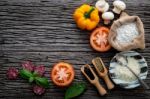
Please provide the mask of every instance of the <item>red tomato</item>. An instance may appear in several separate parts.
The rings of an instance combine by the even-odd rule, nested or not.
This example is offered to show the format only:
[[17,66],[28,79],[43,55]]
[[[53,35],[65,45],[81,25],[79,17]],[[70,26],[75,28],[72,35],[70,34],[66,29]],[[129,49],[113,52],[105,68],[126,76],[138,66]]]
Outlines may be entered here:
[[75,73],[73,68],[72,65],[71,65],[68,63],[62,62],[60,62],[55,65],[54,66],[51,73],[51,77],[54,84],[56,84],[56,85],[61,87],[66,86],[67,86],[73,81]]
[[94,50],[95,49],[96,51],[103,52],[108,51],[111,47],[111,46],[108,41],[109,29],[106,27],[100,27],[98,28],[92,32],[91,36],[90,37],[90,44]]

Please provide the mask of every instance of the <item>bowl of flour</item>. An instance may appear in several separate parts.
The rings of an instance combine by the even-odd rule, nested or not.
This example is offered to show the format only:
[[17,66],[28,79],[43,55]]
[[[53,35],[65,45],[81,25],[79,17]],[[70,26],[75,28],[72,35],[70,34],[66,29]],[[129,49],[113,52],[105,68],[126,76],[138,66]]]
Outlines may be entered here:
[[[148,71],[148,67],[146,62],[144,58],[145,57],[143,57],[138,53],[134,51],[124,51],[119,53],[114,56],[110,63],[109,72],[110,76],[114,83],[118,85],[123,88],[128,89],[136,88],[136,87],[140,86],[140,84],[138,80],[130,70],[126,67],[119,64],[117,60],[118,60],[118,56],[119,57],[119,61],[131,68],[137,76],[138,76],[142,79],[146,79]],[[126,59],[123,59],[125,58],[118,55],[125,55],[123,56],[127,57],[127,62]]]

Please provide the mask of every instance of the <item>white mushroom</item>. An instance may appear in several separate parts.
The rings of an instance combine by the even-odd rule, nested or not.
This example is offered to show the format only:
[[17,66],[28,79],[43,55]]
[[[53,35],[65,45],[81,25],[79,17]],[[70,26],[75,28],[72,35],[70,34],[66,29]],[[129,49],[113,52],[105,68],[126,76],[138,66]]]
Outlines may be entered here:
[[103,21],[104,19],[104,24],[109,24],[111,20],[115,19],[114,18],[114,14],[111,12],[104,12],[102,15]]
[[126,9],[126,5],[123,1],[117,0],[113,2],[114,7],[113,12],[118,14],[122,13],[120,12]]
[[99,11],[103,13],[104,12],[108,11],[109,7],[109,4],[104,0],[98,0],[95,5],[95,6]]

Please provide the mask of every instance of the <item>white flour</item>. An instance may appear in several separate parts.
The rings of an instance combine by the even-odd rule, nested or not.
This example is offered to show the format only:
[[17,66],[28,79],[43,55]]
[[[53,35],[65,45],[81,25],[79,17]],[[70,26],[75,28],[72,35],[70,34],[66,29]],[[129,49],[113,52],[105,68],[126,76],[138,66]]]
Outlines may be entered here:
[[139,34],[135,21],[134,23],[128,23],[119,27],[116,31],[117,31],[117,35],[116,38],[117,42],[119,42],[121,44],[129,43],[133,41],[135,37],[136,38]]

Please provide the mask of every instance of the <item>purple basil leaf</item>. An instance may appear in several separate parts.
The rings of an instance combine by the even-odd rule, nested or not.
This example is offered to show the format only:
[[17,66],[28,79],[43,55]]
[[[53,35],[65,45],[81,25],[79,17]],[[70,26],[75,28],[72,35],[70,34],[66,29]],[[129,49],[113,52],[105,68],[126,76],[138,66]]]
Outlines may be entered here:
[[41,66],[36,66],[34,70],[34,74],[37,74],[39,76],[43,76],[45,72],[45,68],[42,64]]
[[28,61],[26,61],[22,63],[23,70],[24,69],[25,69],[31,72],[34,70],[34,66],[32,62]]
[[45,93],[45,88],[41,86],[35,85],[33,88],[33,92],[37,95],[41,95]]
[[17,79],[17,78],[19,74],[19,72],[16,68],[10,67],[7,72],[7,75],[8,79],[13,79],[11,80]]

